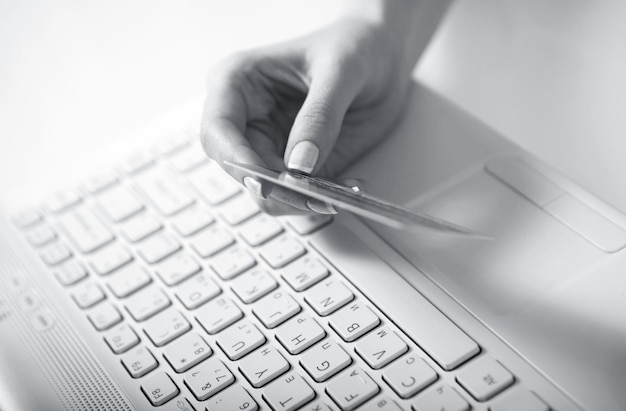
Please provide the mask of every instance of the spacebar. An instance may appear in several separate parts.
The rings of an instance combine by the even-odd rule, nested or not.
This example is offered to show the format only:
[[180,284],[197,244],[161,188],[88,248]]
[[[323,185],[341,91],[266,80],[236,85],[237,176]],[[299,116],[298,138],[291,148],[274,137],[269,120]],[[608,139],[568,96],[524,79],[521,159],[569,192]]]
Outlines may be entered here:
[[345,228],[335,224],[310,238],[311,245],[331,262],[351,282],[358,288],[402,330],[445,370],[452,370],[480,352],[478,344],[474,341],[379,258],[372,253],[370,249]]

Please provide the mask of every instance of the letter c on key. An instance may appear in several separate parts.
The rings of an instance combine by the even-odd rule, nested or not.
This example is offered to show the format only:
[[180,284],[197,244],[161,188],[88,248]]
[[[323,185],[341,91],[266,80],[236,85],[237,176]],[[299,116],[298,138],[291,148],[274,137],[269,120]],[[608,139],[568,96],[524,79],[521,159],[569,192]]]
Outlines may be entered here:
[[323,371],[329,368],[330,365],[328,361],[323,361],[321,364],[316,367],[318,371]]
[[408,383],[404,382],[400,383],[405,387],[409,387],[415,384],[416,380],[414,377],[410,377],[410,382]]

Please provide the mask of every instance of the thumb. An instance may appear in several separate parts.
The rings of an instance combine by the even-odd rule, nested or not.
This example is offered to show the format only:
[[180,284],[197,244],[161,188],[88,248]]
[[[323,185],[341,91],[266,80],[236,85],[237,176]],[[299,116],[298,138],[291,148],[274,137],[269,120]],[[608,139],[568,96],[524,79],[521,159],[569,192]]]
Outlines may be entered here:
[[339,135],[346,112],[360,90],[360,76],[350,76],[346,67],[336,67],[332,70],[321,70],[313,76],[307,96],[300,110],[297,114],[290,132],[284,155],[285,166],[289,169],[311,174],[319,170],[332,150]]

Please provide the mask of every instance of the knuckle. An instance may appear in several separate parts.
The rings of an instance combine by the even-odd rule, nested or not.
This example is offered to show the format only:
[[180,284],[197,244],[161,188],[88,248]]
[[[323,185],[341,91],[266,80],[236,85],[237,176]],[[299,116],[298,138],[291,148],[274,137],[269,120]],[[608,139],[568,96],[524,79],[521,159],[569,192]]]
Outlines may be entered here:
[[302,125],[306,127],[317,126],[323,126],[336,123],[337,119],[336,111],[330,102],[322,100],[310,103],[306,110],[301,113],[300,119],[304,124]]
[[332,53],[319,58],[316,65],[317,66],[315,71],[323,75],[330,73],[343,81],[354,81],[365,77],[368,70],[371,64],[365,56],[355,50],[350,52]]
[[369,67],[364,57],[360,55],[355,55],[348,58],[343,62],[343,72],[345,77],[354,79],[360,79],[364,78]]
[[235,53],[222,60],[222,62],[218,64],[217,69],[218,71],[227,77],[241,73],[245,73],[249,71],[254,66],[255,62],[255,58],[251,51],[244,51]]

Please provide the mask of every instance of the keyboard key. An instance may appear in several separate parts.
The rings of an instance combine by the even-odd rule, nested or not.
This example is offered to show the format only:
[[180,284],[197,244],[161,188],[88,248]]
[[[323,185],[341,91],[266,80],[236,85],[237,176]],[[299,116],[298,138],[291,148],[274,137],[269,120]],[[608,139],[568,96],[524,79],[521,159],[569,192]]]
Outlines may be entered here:
[[325,381],[347,367],[352,363],[352,359],[345,351],[345,350],[332,339],[328,339],[322,343],[315,346],[300,356],[300,363],[303,367],[315,381],[320,382]]
[[239,368],[242,373],[255,388],[264,386],[289,370],[290,365],[280,353],[273,346],[269,345],[256,351],[244,358],[239,363]]
[[105,170],[92,175],[85,182],[83,186],[86,191],[91,194],[96,194],[104,190],[113,186],[118,183],[118,173],[114,170]]
[[366,411],[403,411],[403,409],[395,402],[388,396],[383,396],[368,404],[361,408],[361,410]]
[[87,277],[88,275],[87,271],[83,264],[75,260],[70,260],[58,268],[54,273],[55,276],[60,283],[65,286],[69,286],[74,284]]
[[387,367],[383,374],[383,380],[402,398],[410,398],[437,380],[438,376],[434,370],[422,359],[414,355],[410,355]]
[[283,230],[282,226],[272,217],[265,214],[259,214],[259,215],[242,224],[240,227],[240,234],[247,243],[252,246],[258,246],[270,240],[280,234]]
[[234,292],[244,303],[248,304],[256,301],[278,287],[278,284],[274,278],[265,270],[260,267],[256,267],[244,273],[233,280],[231,287]]
[[137,321],[143,321],[151,317],[169,306],[171,303],[166,294],[160,289],[154,286],[147,287],[131,296],[127,301],[125,307],[131,316]]
[[279,327],[276,332],[276,338],[290,354],[295,355],[300,353],[325,337],[326,333],[322,327],[312,318],[307,314],[301,313],[296,316]]
[[49,227],[44,225],[35,228],[31,230],[26,233],[26,239],[32,246],[36,247],[40,247],[49,243],[58,237],[57,236],[56,232]]
[[273,268],[281,268],[298,258],[306,253],[306,250],[300,242],[294,238],[288,235],[283,235],[262,246],[260,253],[261,257]]
[[206,400],[232,384],[235,380],[233,375],[222,361],[214,357],[206,360],[187,372],[184,379],[185,383],[189,388],[195,397],[200,401]]
[[387,327],[383,326],[374,332],[363,338],[356,344],[355,349],[356,353],[364,359],[371,368],[375,369],[379,369],[385,366],[403,354],[408,351],[408,346],[396,333]]
[[375,383],[369,375],[358,366],[345,372],[341,375],[330,382],[327,386],[326,391],[342,410],[348,411],[353,410],[377,394],[380,390],[379,386]]
[[235,245],[215,256],[211,262],[211,268],[224,280],[229,280],[244,272],[255,265],[256,261],[250,252],[241,246]]
[[181,251],[161,262],[155,269],[157,274],[166,285],[171,286],[175,285],[197,273],[202,269],[198,262],[187,253],[185,251]]
[[172,224],[175,230],[183,237],[187,237],[198,232],[202,229],[212,224],[215,220],[209,211],[200,207],[191,207],[178,214],[174,219]]
[[121,324],[106,332],[104,339],[114,353],[119,354],[127,351],[139,343],[139,338],[132,328],[125,324]]
[[31,313],[37,310],[41,305],[40,299],[38,295],[33,291],[29,289],[22,293],[17,295],[17,304],[20,310],[24,313]]
[[122,223],[120,230],[121,235],[128,241],[132,243],[135,243],[144,239],[157,232],[163,228],[162,224],[150,214],[144,212],[137,215]]
[[179,392],[178,388],[166,373],[160,372],[147,378],[142,381],[141,389],[153,406],[159,406],[164,404],[177,396]]
[[229,225],[234,226],[238,225],[256,215],[261,211],[259,207],[249,194],[244,192],[230,200],[219,209],[220,214]]
[[326,316],[334,312],[354,299],[354,294],[342,283],[336,280],[332,279],[319,284],[306,293],[305,300],[320,316]]
[[498,362],[492,358],[484,355],[483,357],[475,360],[465,367],[457,376],[457,380],[477,401],[486,401],[513,384],[515,379],[513,375]]
[[238,360],[260,346],[266,341],[265,337],[254,324],[246,320],[242,320],[226,329],[217,336],[216,342],[228,357],[232,360]]
[[206,258],[210,257],[234,243],[235,240],[231,233],[216,224],[203,230],[190,239],[190,244],[193,250],[202,258]]
[[161,169],[153,169],[138,177],[134,186],[162,215],[171,216],[192,205],[195,201],[181,187],[183,186],[168,173]]
[[310,214],[312,215],[300,216],[291,216],[287,217],[288,225],[296,232],[301,235],[307,235],[312,233],[327,225],[333,220],[332,216],[320,214]]
[[113,243],[92,255],[89,261],[90,266],[98,275],[106,275],[111,273],[129,263],[133,260],[133,256],[122,246],[118,243]]
[[40,256],[44,263],[49,266],[54,266],[59,264],[69,259],[72,255],[72,254],[68,247],[63,244],[59,242],[54,242],[49,245],[45,246],[39,253]]
[[88,316],[91,323],[92,323],[96,330],[101,331],[106,330],[117,324],[122,321],[122,316],[118,310],[113,304],[105,302],[106,303],[99,304],[89,311]]
[[27,290],[17,296],[17,304],[21,311],[25,313],[31,313],[36,310],[40,307],[40,299],[38,295],[31,290]]
[[123,268],[107,279],[107,286],[117,298],[124,298],[129,296],[151,283],[152,280],[146,269],[136,264],[132,264]]
[[196,333],[190,333],[169,344],[164,350],[164,357],[177,373],[181,373],[190,369],[212,355],[212,350],[206,342]]
[[236,385],[225,390],[211,399],[207,401],[207,411],[227,411],[236,410],[255,411],[259,410],[259,406],[249,393],[244,388],[239,385]]
[[122,357],[121,361],[124,366],[132,378],[140,378],[147,374],[158,366],[158,362],[150,351],[146,347],[140,346],[128,352]]
[[76,286],[73,290],[71,294],[72,298],[79,307],[84,309],[92,306],[105,299],[105,295],[100,286],[94,283],[89,282],[87,283],[82,283]]
[[278,290],[258,301],[253,308],[253,312],[267,328],[273,328],[284,322],[299,312],[301,308],[297,302],[289,295],[280,290]]
[[43,221],[43,216],[37,209],[33,208],[29,208],[21,211],[14,215],[12,219],[17,226],[21,228],[29,228],[34,226],[38,224]]
[[171,235],[164,233],[155,235],[138,244],[137,251],[143,260],[150,264],[156,263],[171,255],[182,248],[180,243]]
[[320,260],[310,255],[308,255],[296,260],[287,266],[282,271],[282,277],[294,290],[299,292],[309,288],[328,276],[330,271],[324,266]]
[[155,164],[155,160],[153,155],[149,151],[141,151],[134,153],[126,158],[121,165],[121,169],[124,173],[129,174],[137,174],[142,171]]
[[329,324],[339,335],[344,341],[349,342],[354,341],[376,327],[380,322],[379,317],[368,307],[359,302],[354,302],[333,315],[330,319]]
[[232,324],[243,317],[243,313],[232,300],[224,297],[219,297],[202,306],[196,313],[196,319],[208,334],[215,334]]
[[84,207],[81,207],[70,213],[65,214],[59,218],[59,224],[72,243],[81,253],[85,254],[90,253],[100,248],[114,239],[113,235],[107,227],[89,210]]
[[144,207],[135,194],[125,187],[118,187],[106,192],[97,197],[96,203],[99,208],[108,219],[113,222],[121,222],[140,212]]
[[446,410],[447,411],[466,411],[470,410],[470,405],[456,390],[449,385],[445,383],[417,397],[413,404],[414,411]]
[[82,198],[80,196],[76,191],[72,190],[63,190],[57,192],[50,197],[46,203],[47,208],[53,213],[60,213],[65,211],[82,202]]
[[232,197],[241,191],[241,189],[234,179],[225,173],[218,165],[213,162],[209,162],[204,166],[197,168],[189,174],[189,180],[192,185],[203,198],[211,205],[217,205]]
[[549,411],[549,406],[544,402],[534,393],[519,385],[517,388],[511,390],[498,399],[494,400],[490,407],[490,411]]
[[191,326],[184,316],[179,312],[175,310],[168,310],[156,315],[144,323],[144,331],[156,347],[160,347],[174,340],[191,329]]
[[292,411],[297,409],[315,398],[315,392],[298,373],[292,372],[282,377],[270,385],[262,395],[274,411]]
[[183,173],[189,172],[206,163],[208,159],[201,146],[198,144],[183,150],[171,156],[170,157],[170,162],[176,171]]
[[221,293],[221,290],[214,280],[205,272],[201,272],[187,280],[177,287],[175,293],[177,297],[186,308],[190,310],[194,309],[209,301]]

